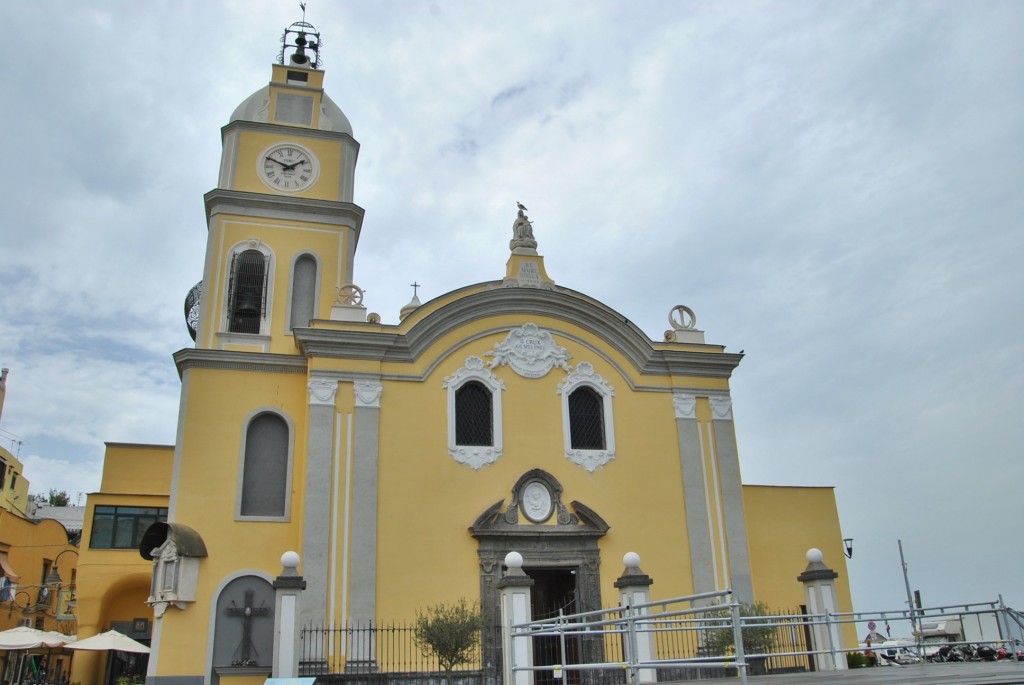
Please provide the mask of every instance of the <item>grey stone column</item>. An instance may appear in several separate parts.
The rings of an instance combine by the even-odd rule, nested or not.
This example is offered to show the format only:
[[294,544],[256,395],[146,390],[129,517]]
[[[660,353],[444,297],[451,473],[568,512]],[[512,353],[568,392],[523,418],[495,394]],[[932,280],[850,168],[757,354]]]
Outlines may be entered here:
[[[827,617],[837,612],[837,602],[834,582],[838,574],[824,564],[822,552],[813,547],[806,554],[808,565],[796,579],[804,584],[806,603],[809,613]],[[817,623],[811,627],[812,647],[815,651],[826,651],[831,653],[814,655],[816,667],[819,671],[848,669],[838,623],[828,620],[825,624]]]
[[[377,535],[378,467],[380,404],[383,386],[379,381],[355,381],[354,386],[355,400],[354,453],[351,489],[351,549],[350,622],[354,627],[367,625],[376,619]],[[351,641],[348,647],[346,672],[375,672],[377,668],[375,657],[375,645],[372,638]]]
[[335,379],[314,377],[308,383],[309,395],[306,478],[304,485],[302,548],[303,569],[307,583],[309,600],[304,603],[300,616],[300,627],[326,626],[326,616],[331,519],[332,460],[334,430],[335,400],[338,384]]
[[696,395],[675,392],[672,398],[676,421],[685,505],[685,510],[694,594],[716,590],[712,561],[713,548],[708,517],[705,474],[703,465],[705,456],[702,451],[696,414]]
[[753,602],[752,580],[749,557],[737,444],[733,422],[731,398],[727,396],[710,396],[709,401],[711,406],[724,519],[727,537],[731,583],[734,595],[741,602]]
[[275,591],[275,613],[274,654],[272,672],[272,678],[297,678],[300,655],[299,632],[302,626],[298,625],[301,602],[301,594],[307,585],[297,570],[300,558],[295,552],[288,551],[281,556],[282,571],[273,584]]
[[634,683],[657,683],[657,670],[650,668],[637,668],[632,664],[652,660],[655,655],[653,634],[642,625],[638,626],[636,622],[643,619],[649,612],[647,605],[650,601],[650,585],[654,584],[652,579],[639,568],[640,558],[636,553],[630,552],[623,556],[625,569],[622,575],[614,582],[614,586],[620,590],[620,605],[628,618],[634,619],[630,633],[624,636],[627,660],[631,664],[629,682]]
[[510,626],[525,624],[532,620],[531,587],[535,582],[522,571],[523,558],[521,554],[512,551],[504,557],[508,572],[496,583],[500,593],[501,621],[502,629],[503,681],[504,685],[533,685],[535,679],[533,670],[522,670],[514,671],[512,667],[533,668],[533,640],[530,636],[514,637]]

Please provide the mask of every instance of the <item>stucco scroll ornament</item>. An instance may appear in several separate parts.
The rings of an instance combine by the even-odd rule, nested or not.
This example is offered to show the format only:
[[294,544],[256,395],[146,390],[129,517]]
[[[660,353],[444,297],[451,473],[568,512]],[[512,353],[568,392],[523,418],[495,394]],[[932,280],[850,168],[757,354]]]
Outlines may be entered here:
[[670,310],[668,317],[671,329],[666,331],[664,336],[665,342],[679,342],[679,332],[684,331],[692,331],[696,329],[696,316],[694,312],[691,308],[684,305],[677,305]]
[[565,348],[556,344],[550,332],[540,329],[535,323],[528,323],[517,329],[512,330],[504,340],[496,345],[493,351],[487,352],[486,356],[493,357],[488,368],[493,369],[499,365],[508,364],[518,375],[529,378],[539,378],[544,376],[556,365],[568,373],[572,370],[567,361],[572,357]]
[[709,401],[712,412],[713,419],[720,420],[732,420],[733,418],[731,397],[726,396],[710,396]]
[[672,399],[676,419],[696,419],[696,396],[691,394],[681,393],[674,393]]
[[379,408],[383,389],[382,383],[375,381],[356,381],[354,384],[355,402],[355,407],[362,407]]
[[310,405],[328,405],[333,406],[335,403],[335,397],[337,392],[338,384],[336,380],[325,378],[313,378],[308,382],[309,398]]

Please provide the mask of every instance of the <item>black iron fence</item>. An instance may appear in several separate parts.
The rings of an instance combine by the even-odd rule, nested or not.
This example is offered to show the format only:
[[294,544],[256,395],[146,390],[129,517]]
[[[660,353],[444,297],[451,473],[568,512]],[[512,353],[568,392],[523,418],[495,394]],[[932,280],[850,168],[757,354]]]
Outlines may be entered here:
[[[416,644],[414,623],[375,623],[371,622],[352,626],[307,628],[300,631],[300,675],[320,675],[338,673],[422,673],[441,672],[441,667],[435,655],[422,649]],[[486,626],[480,629],[479,637],[468,661],[456,666],[453,671],[460,672],[483,671],[500,671],[501,626]],[[498,664],[492,658],[485,659],[484,654],[499,654]]]

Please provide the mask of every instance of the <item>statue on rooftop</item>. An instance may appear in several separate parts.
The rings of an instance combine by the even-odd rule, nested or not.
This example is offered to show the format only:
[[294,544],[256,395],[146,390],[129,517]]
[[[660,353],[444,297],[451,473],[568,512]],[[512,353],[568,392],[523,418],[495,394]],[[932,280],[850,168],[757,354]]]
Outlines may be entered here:
[[513,237],[509,245],[510,249],[514,251],[520,248],[528,250],[534,250],[537,246],[537,242],[534,237],[532,229],[532,223],[526,215],[527,208],[521,203],[517,202],[518,212],[513,225]]

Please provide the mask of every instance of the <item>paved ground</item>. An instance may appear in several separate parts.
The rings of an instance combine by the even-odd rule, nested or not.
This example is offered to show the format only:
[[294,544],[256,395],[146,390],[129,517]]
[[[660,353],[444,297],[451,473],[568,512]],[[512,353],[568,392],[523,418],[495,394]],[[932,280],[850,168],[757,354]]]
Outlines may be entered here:
[[968,685],[1024,685],[1024,663],[1013,661],[998,662],[981,662],[934,664],[928,663],[905,666],[900,668],[888,667],[865,668],[833,672],[806,673],[786,675],[752,676],[748,680],[751,685],[931,685],[935,684]]

